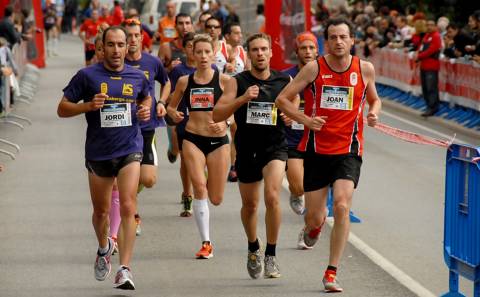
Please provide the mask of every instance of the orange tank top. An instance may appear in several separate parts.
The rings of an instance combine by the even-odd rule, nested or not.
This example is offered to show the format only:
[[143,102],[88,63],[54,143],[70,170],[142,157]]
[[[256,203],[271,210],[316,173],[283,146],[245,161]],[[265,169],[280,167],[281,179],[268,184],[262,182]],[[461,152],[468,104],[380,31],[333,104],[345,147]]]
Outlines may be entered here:
[[159,24],[158,29],[160,36],[160,41],[163,42],[170,42],[174,40],[174,39],[178,37],[178,34],[175,27],[175,18],[169,18],[168,16],[164,16],[159,20]]
[[353,55],[349,68],[345,71],[340,73],[331,69],[324,57],[317,58],[319,70],[317,77],[304,91],[305,103],[305,114],[309,116],[327,116],[326,123],[320,131],[311,134],[309,129],[305,127],[303,136],[298,148],[301,151],[306,151],[309,141],[313,141],[315,152],[319,154],[333,155],[348,154],[352,154],[361,156],[363,152],[363,111],[366,95],[366,86],[363,80],[361,72],[360,59]]

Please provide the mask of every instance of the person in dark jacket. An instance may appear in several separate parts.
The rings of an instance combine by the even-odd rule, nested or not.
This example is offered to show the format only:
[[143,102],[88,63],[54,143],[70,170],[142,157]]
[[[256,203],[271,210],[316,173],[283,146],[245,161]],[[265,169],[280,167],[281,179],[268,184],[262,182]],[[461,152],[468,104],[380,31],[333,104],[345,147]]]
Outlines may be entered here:
[[7,6],[4,10],[4,17],[0,22],[0,37],[4,37],[8,42],[10,48],[13,48],[14,44],[18,43],[21,41],[21,37],[20,33],[16,31],[14,26],[13,19],[13,9],[11,6]]

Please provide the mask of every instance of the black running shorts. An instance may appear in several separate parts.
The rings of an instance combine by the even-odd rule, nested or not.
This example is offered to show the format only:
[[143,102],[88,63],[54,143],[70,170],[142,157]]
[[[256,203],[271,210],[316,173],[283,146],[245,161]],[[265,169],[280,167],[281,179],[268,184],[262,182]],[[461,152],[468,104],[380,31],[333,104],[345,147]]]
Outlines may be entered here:
[[304,159],[304,153],[298,150],[294,147],[289,147],[288,150],[288,159]]
[[348,154],[344,155],[325,155],[309,152],[305,154],[304,163],[304,191],[307,192],[315,191],[331,185],[338,179],[343,179],[352,180],[356,189],[360,176],[360,171],[362,163],[362,159],[360,156]]
[[148,131],[142,131],[143,141],[143,158],[141,164],[158,166],[158,158],[156,149],[155,130],[150,130]]
[[263,175],[262,170],[269,162],[273,160],[277,160],[286,161],[288,158],[288,152],[286,147],[270,152],[268,150],[260,151],[255,153],[245,154],[239,153],[237,149],[237,155],[235,164],[235,168],[237,172],[238,180],[243,183],[251,183],[260,181],[263,179]]
[[142,162],[142,153],[138,152],[139,153],[134,153],[124,156],[116,158],[110,160],[96,161],[92,161],[86,160],[85,165],[88,171],[93,174],[102,177],[117,177],[120,170],[124,167],[133,162]]

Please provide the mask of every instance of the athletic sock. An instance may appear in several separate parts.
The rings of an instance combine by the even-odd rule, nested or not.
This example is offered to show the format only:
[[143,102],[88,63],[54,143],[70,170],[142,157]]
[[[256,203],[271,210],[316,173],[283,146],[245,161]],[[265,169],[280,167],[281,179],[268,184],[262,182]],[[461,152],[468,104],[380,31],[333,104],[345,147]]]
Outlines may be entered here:
[[121,221],[120,211],[119,192],[114,190],[112,193],[111,202],[111,206],[109,215],[110,221],[110,236],[116,238],[118,233],[119,228]]
[[276,256],[276,244],[268,244],[268,242],[266,248],[265,252],[265,256]]
[[202,242],[209,241],[210,241],[209,232],[209,208],[207,199],[193,199],[192,208],[193,206],[193,211],[196,223],[200,233],[200,235]]
[[328,264],[327,270],[330,270],[336,272],[337,271],[337,267],[329,265]]
[[107,247],[103,248],[102,249],[99,245],[98,252],[98,254],[102,256],[106,255],[108,251],[110,246],[110,243],[107,239]]
[[58,44],[59,40],[58,38],[54,38],[53,41],[53,54],[56,55],[58,54]]
[[119,265],[119,267],[117,271],[117,272],[122,270],[123,269],[129,269],[129,267],[124,265]]
[[248,249],[250,252],[254,252],[258,250],[259,250],[260,246],[259,243],[258,238],[253,242],[248,242]]

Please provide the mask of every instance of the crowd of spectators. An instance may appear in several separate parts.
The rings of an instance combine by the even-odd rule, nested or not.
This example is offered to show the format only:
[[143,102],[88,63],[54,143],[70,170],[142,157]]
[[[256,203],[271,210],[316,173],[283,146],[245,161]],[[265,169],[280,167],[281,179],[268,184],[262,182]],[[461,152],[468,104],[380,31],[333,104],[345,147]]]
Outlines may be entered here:
[[368,57],[374,49],[386,47],[415,52],[420,50],[423,38],[427,32],[427,21],[434,21],[436,25],[434,29],[439,32],[442,38],[442,49],[439,56],[449,58],[461,58],[465,60],[473,60],[480,64],[480,10],[475,11],[469,16],[468,23],[462,23],[455,20],[451,20],[445,16],[432,16],[427,13],[408,8],[404,11],[394,10],[386,6],[376,7],[363,1],[357,1],[351,6],[326,7],[322,0],[317,2],[315,19],[320,24],[330,17],[343,16],[348,18],[355,24],[356,53]]

